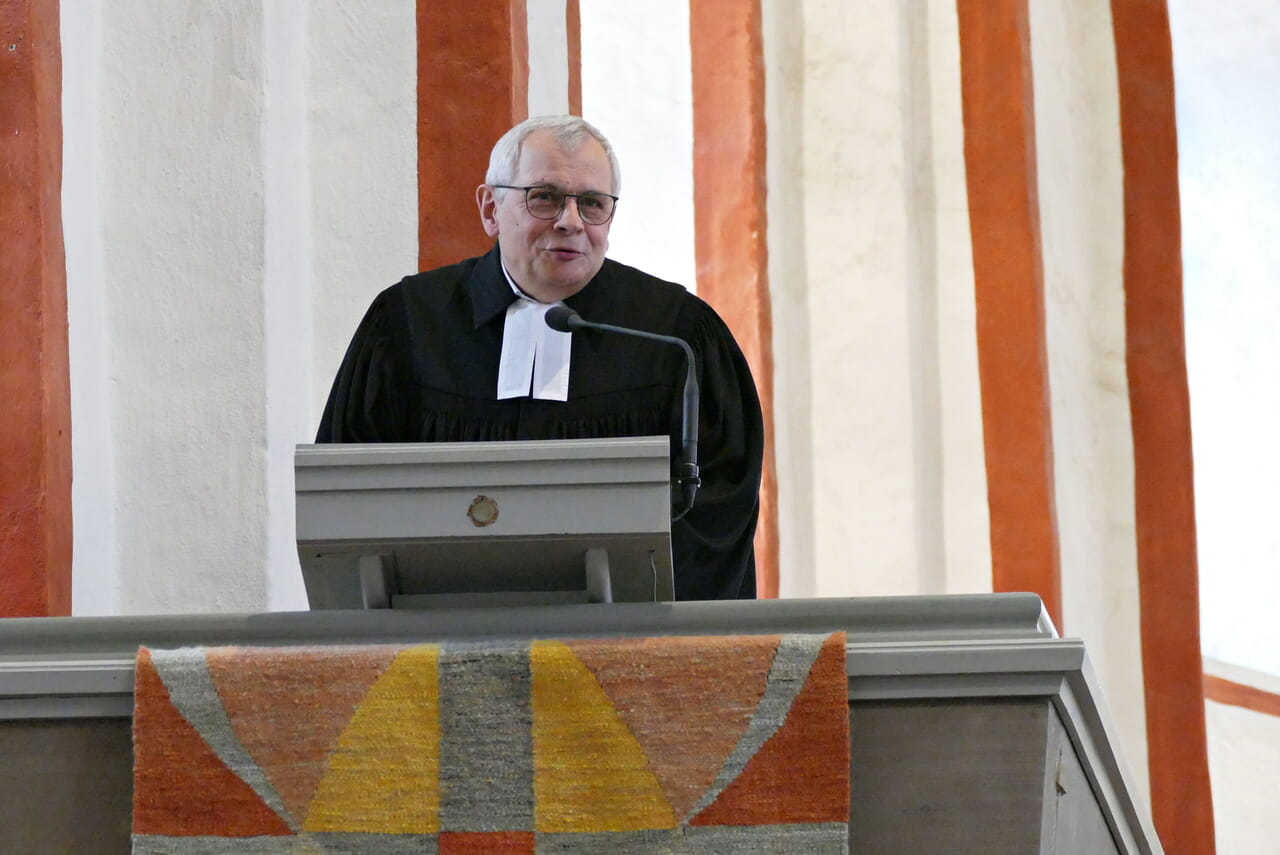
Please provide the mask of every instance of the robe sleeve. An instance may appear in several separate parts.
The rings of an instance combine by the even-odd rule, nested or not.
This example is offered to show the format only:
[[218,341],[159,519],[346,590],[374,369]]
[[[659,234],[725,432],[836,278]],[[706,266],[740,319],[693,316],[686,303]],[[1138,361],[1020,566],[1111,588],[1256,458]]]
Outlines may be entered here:
[[754,598],[756,594],[754,551],[754,536],[758,514],[763,452],[763,420],[758,396],[747,361],[721,319],[708,309],[694,334],[693,347],[698,361],[700,390],[699,463],[702,482],[692,509],[672,526],[673,561],[676,568],[675,590],[676,600]]
[[406,360],[407,346],[403,332],[405,327],[402,304],[389,289],[375,299],[353,336],[332,386],[316,436],[316,443],[365,443],[406,441],[404,405],[400,390],[411,388],[411,364]]

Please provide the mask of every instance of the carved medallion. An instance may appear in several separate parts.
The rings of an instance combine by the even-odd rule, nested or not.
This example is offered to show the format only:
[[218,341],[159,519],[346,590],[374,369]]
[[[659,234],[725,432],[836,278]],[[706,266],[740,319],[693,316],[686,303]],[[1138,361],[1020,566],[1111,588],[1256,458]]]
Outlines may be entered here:
[[491,525],[497,520],[499,513],[497,502],[485,495],[478,495],[472,501],[467,511],[467,516],[476,527],[483,527]]

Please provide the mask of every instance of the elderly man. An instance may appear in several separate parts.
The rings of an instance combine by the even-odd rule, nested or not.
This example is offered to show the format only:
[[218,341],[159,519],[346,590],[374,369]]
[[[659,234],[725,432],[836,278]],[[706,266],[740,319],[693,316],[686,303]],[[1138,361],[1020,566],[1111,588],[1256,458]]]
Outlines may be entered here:
[[545,325],[546,309],[561,302],[589,321],[629,327],[684,338],[694,349],[702,397],[698,438],[702,483],[694,508],[671,524],[676,599],[750,598],[755,596],[753,537],[756,524],[762,453],[762,420],[757,394],[746,361],[723,322],[708,305],[682,288],[604,257],[620,190],[619,166],[607,138],[580,117],[559,116],[529,119],[510,130],[494,145],[485,181],[475,192],[482,225],[496,244],[486,255],[406,278],[377,296],[356,332],[333,384],[316,442],[421,442],[513,440],[668,435],[679,448],[684,358],[679,348],[627,336],[556,332]]

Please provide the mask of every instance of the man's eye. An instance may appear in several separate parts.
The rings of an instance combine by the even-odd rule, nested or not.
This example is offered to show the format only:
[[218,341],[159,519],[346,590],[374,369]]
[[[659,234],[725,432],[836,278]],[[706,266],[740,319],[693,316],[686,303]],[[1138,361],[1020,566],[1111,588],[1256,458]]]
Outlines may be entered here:
[[591,194],[584,194],[579,197],[579,206],[586,207],[592,209],[601,209],[604,203],[602,197]]
[[533,202],[542,203],[554,203],[558,201],[559,196],[556,192],[549,190],[540,190],[537,189],[529,191],[529,200]]

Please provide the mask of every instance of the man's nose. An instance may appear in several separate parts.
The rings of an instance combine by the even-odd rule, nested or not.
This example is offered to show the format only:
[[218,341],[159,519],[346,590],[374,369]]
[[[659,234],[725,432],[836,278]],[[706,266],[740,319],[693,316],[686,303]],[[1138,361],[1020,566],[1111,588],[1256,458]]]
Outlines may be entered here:
[[574,197],[566,197],[564,206],[556,221],[556,227],[569,231],[575,231],[583,228],[584,224],[578,208],[578,200]]

